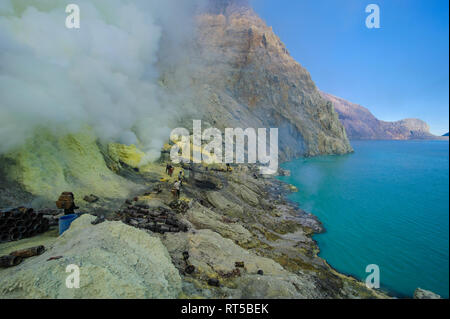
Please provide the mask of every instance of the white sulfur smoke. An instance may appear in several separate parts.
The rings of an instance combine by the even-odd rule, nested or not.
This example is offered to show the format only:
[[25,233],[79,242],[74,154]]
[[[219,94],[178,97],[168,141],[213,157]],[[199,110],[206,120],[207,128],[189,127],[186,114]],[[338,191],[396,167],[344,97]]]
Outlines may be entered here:
[[53,130],[57,134],[77,131],[88,125],[92,127],[100,139],[130,144],[139,143],[148,154],[149,161],[156,159],[163,144],[169,137],[171,112],[178,107],[167,95],[159,80],[160,67],[174,63],[178,55],[182,54],[182,47],[192,34],[191,17],[199,1],[193,0],[71,0],[81,8],[81,29],[67,29],[65,25],[66,16],[65,7],[68,3],[58,0],[0,0],[0,154],[10,151],[32,136],[36,128],[42,127]]

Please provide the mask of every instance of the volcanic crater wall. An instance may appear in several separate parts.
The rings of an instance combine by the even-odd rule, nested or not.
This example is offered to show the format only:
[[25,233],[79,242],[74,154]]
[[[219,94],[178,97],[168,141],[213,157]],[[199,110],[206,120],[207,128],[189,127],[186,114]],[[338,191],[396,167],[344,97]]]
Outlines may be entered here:
[[302,156],[312,156],[324,154],[340,154],[352,152],[345,130],[330,102],[322,98],[308,71],[293,59],[284,44],[255,12],[241,1],[219,1],[213,10],[197,16],[197,33],[189,63],[195,66],[190,74],[195,94],[195,103],[198,104],[204,119],[217,127],[227,127],[280,128],[280,160],[287,160]]
[[[26,138],[16,134],[13,145],[0,155],[0,206],[8,206],[23,202],[36,194],[52,201],[62,191],[72,190],[82,194],[96,194],[122,197],[137,186],[117,175],[106,166],[97,138],[103,138],[101,143],[120,142],[127,144],[134,143],[150,156],[145,157],[154,158],[164,140],[168,140],[171,126],[192,127],[192,119],[201,119],[218,128],[279,128],[280,161],[285,161],[301,156],[312,156],[324,154],[342,154],[352,151],[344,129],[331,103],[322,98],[309,73],[291,57],[286,47],[274,33],[248,5],[247,1],[214,0],[201,12],[196,14],[191,37],[185,33],[181,38],[173,34],[177,28],[171,27],[164,29],[158,56],[168,52],[177,52],[164,59],[155,59],[158,81],[152,78],[151,87],[161,96],[157,109],[153,110],[154,98],[137,100],[129,93],[120,105],[120,112],[98,111],[100,118],[107,120],[112,112],[121,121],[113,125],[115,129],[124,125],[133,129],[132,140],[99,136],[95,118],[90,118],[94,123],[79,123],[80,131],[52,127],[50,120],[47,129],[32,130],[33,126],[21,125],[27,128]],[[152,125],[140,125],[141,119],[133,126],[129,119],[140,115],[127,101],[138,102],[140,111],[148,104],[149,110],[144,112]],[[108,90],[103,96],[113,98],[118,90]],[[100,110],[110,108],[107,104],[97,103],[90,109],[97,110],[96,105],[100,105]],[[60,107],[56,101],[52,107],[50,102],[45,104],[48,110]],[[123,63],[134,56],[127,56],[124,50]],[[11,193],[15,193],[14,200],[7,200]],[[0,17],[6,22],[9,15]],[[18,114],[11,103],[11,109]]]

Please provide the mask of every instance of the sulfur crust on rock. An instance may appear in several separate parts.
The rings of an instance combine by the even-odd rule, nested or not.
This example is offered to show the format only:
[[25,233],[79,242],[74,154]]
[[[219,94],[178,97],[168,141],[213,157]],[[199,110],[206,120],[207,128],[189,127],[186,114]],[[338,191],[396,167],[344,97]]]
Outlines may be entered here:
[[[69,230],[60,237],[43,255],[28,259],[17,267],[0,271],[0,298],[56,298],[85,299],[108,298],[177,298],[181,292],[181,278],[161,240],[142,231],[119,222],[105,222],[96,226],[90,224],[96,218],[89,215],[84,215],[74,222]],[[66,273],[66,266],[73,264],[80,267],[80,289],[70,289],[66,287],[66,277],[71,274]],[[64,256],[57,260],[47,261],[50,257]]]
[[114,143],[110,143],[108,146],[108,153],[111,157],[111,158],[117,162],[121,161],[126,164],[134,168],[139,167],[143,158],[145,157],[145,153],[140,150],[134,145],[127,146],[122,144]]
[[28,191],[34,195],[54,202],[61,192],[71,190],[77,199],[93,193],[100,197],[115,198],[125,198],[136,185],[129,181],[115,174],[108,168],[97,144],[97,140],[90,128],[85,128],[82,132],[58,136],[44,129],[37,130],[35,136],[20,148],[6,157],[12,159],[14,163],[6,169],[9,179],[19,182]]

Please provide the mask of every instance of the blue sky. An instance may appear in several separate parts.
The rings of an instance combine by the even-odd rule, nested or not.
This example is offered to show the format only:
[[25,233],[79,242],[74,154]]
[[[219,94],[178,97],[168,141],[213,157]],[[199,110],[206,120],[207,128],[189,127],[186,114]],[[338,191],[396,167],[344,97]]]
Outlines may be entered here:
[[[288,48],[292,56],[311,73],[313,79],[320,89],[368,108],[380,119],[390,121],[406,118],[420,118],[429,123],[433,133],[440,135],[449,132],[449,2],[445,0],[274,0],[253,0],[255,10],[274,30]],[[366,29],[365,20],[368,15],[365,11],[366,6],[373,3],[379,5],[381,12],[381,29]]]

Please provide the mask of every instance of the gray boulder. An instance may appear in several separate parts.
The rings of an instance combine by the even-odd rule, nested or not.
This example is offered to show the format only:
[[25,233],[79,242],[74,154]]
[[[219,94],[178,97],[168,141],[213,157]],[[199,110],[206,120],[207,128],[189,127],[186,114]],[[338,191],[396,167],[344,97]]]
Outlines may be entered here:
[[414,293],[414,299],[441,299],[441,296],[438,295],[430,291],[419,288],[417,288]]

